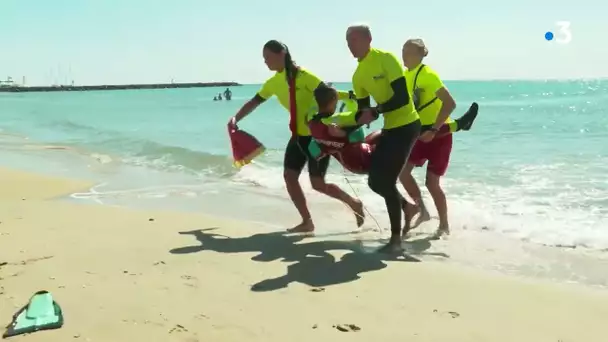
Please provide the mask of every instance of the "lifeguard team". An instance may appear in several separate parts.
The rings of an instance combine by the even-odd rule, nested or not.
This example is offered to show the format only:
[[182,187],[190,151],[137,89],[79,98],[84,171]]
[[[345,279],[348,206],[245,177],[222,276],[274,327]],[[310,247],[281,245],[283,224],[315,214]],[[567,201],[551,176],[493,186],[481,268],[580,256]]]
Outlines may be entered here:
[[[307,70],[295,64],[286,45],[275,40],[268,41],[263,47],[263,57],[269,69],[276,72],[262,87],[230,120],[228,125],[233,127],[262,103],[274,95],[289,113],[291,137],[286,146],[284,160],[284,179],[288,193],[302,220],[290,232],[313,232],[315,227],[298,178],[306,164],[313,189],[345,203],[355,214],[357,225],[362,226],[364,219],[363,204],[335,185],[324,181],[331,156],[353,173],[368,174],[368,187],[384,199],[392,232],[389,242],[381,248],[381,252],[400,252],[402,238],[413,228],[430,218],[419,188],[411,174],[412,168],[423,166],[427,161],[426,185],[438,211],[439,223],[435,237],[449,233],[445,195],[440,185],[440,178],[447,172],[452,146],[452,133],[470,130],[478,112],[478,105],[474,102],[464,115],[454,121],[450,116],[456,106],[455,101],[435,71],[421,62],[429,52],[422,39],[410,39],[403,45],[402,56],[405,70],[394,54],[372,47],[372,34],[367,25],[352,25],[346,31],[347,46],[358,64],[352,78],[353,92],[338,91]],[[362,128],[381,116],[383,120],[383,128],[364,137]],[[399,180],[416,204],[409,204],[396,187]],[[348,112],[335,113],[340,99],[347,108]],[[411,222],[416,212],[418,217],[415,223]],[[371,97],[377,105],[372,108]]]

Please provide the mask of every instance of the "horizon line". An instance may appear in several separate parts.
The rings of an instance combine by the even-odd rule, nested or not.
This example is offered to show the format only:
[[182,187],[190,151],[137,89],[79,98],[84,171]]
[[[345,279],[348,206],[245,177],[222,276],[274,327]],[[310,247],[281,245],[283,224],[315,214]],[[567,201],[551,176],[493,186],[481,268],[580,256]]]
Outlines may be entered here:
[[[178,82],[175,81],[171,82],[162,82],[140,83],[127,82],[100,84],[93,83],[83,84],[36,84],[24,85],[16,83],[4,87],[72,87],[95,86],[115,86],[138,85],[158,85],[181,84],[190,84],[194,83],[203,84],[220,84],[233,83],[231,86],[254,85],[260,85],[265,81],[257,82],[221,81],[212,81]],[[506,82],[515,81],[538,82],[580,81],[601,81],[608,80],[608,76],[602,76],[598,77],[583,77],[561,78],[491,78],[474,78],[468,79],[464,78],[450,79],[445,79],[442,81],[451,82]],[[331,81],[324,81],[328,83],[351,83],[351,81],[337,80]]]

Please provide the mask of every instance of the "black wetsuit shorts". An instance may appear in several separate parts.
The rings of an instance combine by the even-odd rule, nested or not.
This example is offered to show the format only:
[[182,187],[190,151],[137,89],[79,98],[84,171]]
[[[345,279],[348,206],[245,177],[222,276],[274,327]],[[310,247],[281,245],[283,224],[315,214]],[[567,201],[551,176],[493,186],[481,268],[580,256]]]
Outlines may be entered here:
[[310,154],[308,147],[312,138],[311,136],[298,136],[290,138],[285,149],[283,168],[295,171],[299,173],[303,170],[304,166],[308,163],[308,171],[311,177],[324,177],[329,166],[330,156],[328,155],[316,161]]

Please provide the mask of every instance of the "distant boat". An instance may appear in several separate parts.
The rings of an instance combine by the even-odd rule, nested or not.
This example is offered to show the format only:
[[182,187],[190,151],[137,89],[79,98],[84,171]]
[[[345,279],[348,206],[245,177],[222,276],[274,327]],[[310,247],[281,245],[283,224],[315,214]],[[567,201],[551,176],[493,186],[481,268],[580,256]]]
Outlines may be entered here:
[[12,78],[12,77],[8,76],[6,80],[0,80],[0,87],[5,88],[19,87],[19,84],[15,83]]

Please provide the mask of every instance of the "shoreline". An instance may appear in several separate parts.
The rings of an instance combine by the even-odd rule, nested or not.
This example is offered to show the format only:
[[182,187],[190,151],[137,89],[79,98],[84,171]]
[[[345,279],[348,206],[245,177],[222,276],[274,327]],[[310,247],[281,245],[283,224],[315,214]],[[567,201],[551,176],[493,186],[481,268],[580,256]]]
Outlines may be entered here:
[[[145,210],[168,210],[187,214],[196,213],[210,214],[216,217],[234,219],[263,227],[264,231],[283,230],[293,224],[297,215],[281,186],[275,188],[265,183],[251,183],[250,179],[261,179],[248,172],[268,172],[264,169],[249,168],[243,173],[227,179],[204,175],[192,175],[173,170],[156,169],[124,163],[118,156],[98,154],[90,151],[35,144],[31,141],[25,145],[17,144],[3,153],[4,166],[52,176],[95,180],[95,186],[63,198],[70,202],[122,207],[126,209]],[[581,248],[571,249],[548,246],[522,240],[491,230],[480,231],[461,226],[447,240],[429,241],[428,237],[433,231],[434,225],[430,222],[415,231],[413,236],[404,242],[407,251],[424,260],[439,261],[478,270],[523,278],[538,279],[558,283],[576,283],[595,288],[608,288],[608,278],[602,270],[608,268],[608,254],[598,250]],[[369,217],[364,227],[366,232],[353,235],[354,221],[351,212],[339,203],[315,192],[305,182],[304,189],[308,196],[310,209],[315,218],[319,237],[338,238],[344,240],[361,239],[367,249],[380,244],[387,235],[376,231],[375,219],[379,219],[380,227],[386,227],[387,223],[373,201],[369,207],[374,217]],[[357,193],[364,184],[351,179],[352,191]],[[340,175],[330,175],[329,181],[341,184]]]
[[[96,154],[90,151],[69,149],[63,150],[44,145],[33,145],[25,150],[14,145],[12,153],[8,150],[3,153],[4,165],[16,169],[53,176],[94,180],[96,184],[93,188],[65,198],[70,202],[97,204],[140,210],[168,210],[185,213],[201,213],[223,218],[237,219],[243,222],[254,222],[264,227],[265,231],[282,230],[293,224],[297,215],[282,187],[275,188],[250,183],[252,168],[232,179],[219,179],[212,176],[195,176],[175,171],[143,167],[123,163],[117,156]],[[407,250],[422,259],[444,262],[478,270],[524,278],[540,279],[558,283],[576,283],[595,288],[608,288],[608,278],[602,270],[608,268],[608,253],[583,248],[571,249],[547,246],[521,240],[497,231],[480,231],[461,226],[447,240],[427,241],[434,227],[431,222],[420,227],[404,244]],[[371,248],[380,244],[387,235],[373,231],[377,228],[374,220],[379,218],[381,227],[386,227],[387,223],[377,207],[369,206],[374,218],[369,217],[365,226],[366,233],[355,235],[349,234],[354,227],[353,215],[341,204],[316,193],[305,183],[304,189],[308,196],[310,209],[314,216],[320,236],[350,240],[356,237],[362,239],[366,247]],[[355,193],[365,186],[352,179],[350,185]],[[341,184],[340,176],[330,175],[330,181]],[[45,170],[40,169],[39,165],[45,165]],[[232,208],[242,208],[236,212]]]
[[150,89],[164,89],[187,88],[223,87],[228,87],[241,86],[241,84],[234,82],[207,82],[205,83],[169,83],[147,84],[131,84],[109,85],[95,85],[73,86],[18,86],[0,87],[0,92],[46,92],[69,91],[91,91],[114,90],[127,90]]
[[0,177],[3,189],[0,201],[2,256],[0,299],[0,320],[7,324],[14,312],[26,303],[33,292],[43,289],[50,291],[63,309],[67,321],[62,329],[32,333],[27,341],[63,341],[76,338],[92,341],[243,341],[309,341],[313,338],[336,341],[368,341],[373,338],[402,338],[423,342],[451,340],[456,342],[481,341],[505,342],[516,341],[601,341],[605,337],[603,324],[608,316],[608,292],[571,284],[559,284],[484,273],[445,263],[419,260],[413,257],[398,260],[365,251],[357,242],[286,235],[279,232],[267,232],[259,224],[181,212],[138,210],[100,205],[77,204],[55,199],[72,192],[83,191],[92,186],[91,182],[53,177],[0,168]]

